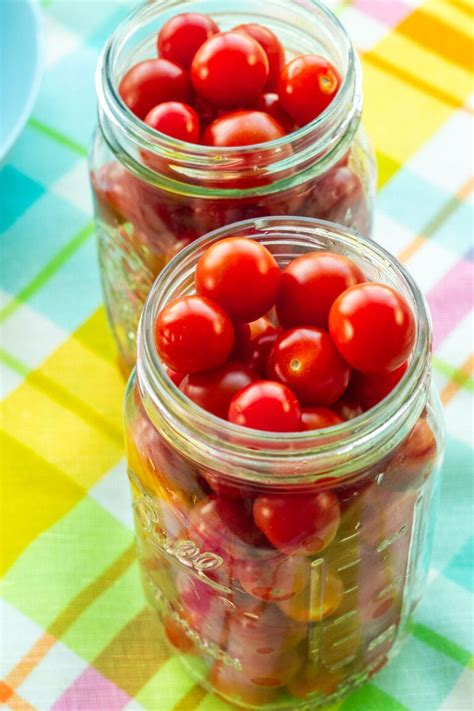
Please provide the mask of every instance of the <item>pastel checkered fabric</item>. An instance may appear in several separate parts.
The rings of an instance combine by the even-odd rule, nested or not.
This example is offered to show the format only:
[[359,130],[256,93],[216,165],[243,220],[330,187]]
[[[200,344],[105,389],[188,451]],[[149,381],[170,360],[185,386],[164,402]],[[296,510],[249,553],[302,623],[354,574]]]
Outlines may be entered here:
[[[1,530],[2,556],[0,699],[7,708],[24,711],[111,711],[147,709],[154,711],[207,711],[231,708],[194,685],[177,662],[164,656],[158,626],[141,593],[135,556],[121,433],[122,385],[102,306],[86,169],[87,145],[95,122],[94,71],[100,47],[131,4],[125,0],[44,0],[47,68],[38,102],[25,130],[1,169],[1,383],[3,394]],[[474,6],[471,0],[358,0],[330,3],[347,26],[363,59],[365,83],[365,124],[375,144],[381,173],[375,236],[407,265],[426,293],[433,313],[435,336],[434,375],[444,404],[449,435],[433,561],[427,592],[414,620],[411,637],[398,658],[368,685],[334,707],[346,711],[467,711],[472,708],[473,594],[472,532],[473,414],[473,215],[472,77]]]

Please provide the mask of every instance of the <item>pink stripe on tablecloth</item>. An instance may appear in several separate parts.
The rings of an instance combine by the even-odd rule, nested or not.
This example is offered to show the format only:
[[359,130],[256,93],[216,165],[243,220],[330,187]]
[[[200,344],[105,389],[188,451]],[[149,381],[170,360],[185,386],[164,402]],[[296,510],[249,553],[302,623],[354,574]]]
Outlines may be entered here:
[[414,9],[400,0],[356,0],[354,7],[389,26],[394,27]]
[[428,294],[428,302],[432,313],[434,332],[434,350],[438,347],[445,338],[451,333],[466,314],[473,308],[474,300],[474,264],[463,259],[456,264]]
[[114,684],[106,679],[93,668],[89,666],[78,678],[71,687],[65,691],[52,708],[52,711],[91,711],[93,710],[120,711],[130,702],[131,698]]

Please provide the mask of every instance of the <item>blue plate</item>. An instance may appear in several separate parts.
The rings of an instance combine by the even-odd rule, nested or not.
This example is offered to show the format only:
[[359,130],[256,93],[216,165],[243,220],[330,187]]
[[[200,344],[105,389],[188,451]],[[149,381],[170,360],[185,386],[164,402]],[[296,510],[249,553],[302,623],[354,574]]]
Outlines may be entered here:
[[0,0],[0,139],[0,159],[2,159],[10,149],[24,126],[30,114],[39,89],[43,64],[43,54],[40,12],[36,0]]

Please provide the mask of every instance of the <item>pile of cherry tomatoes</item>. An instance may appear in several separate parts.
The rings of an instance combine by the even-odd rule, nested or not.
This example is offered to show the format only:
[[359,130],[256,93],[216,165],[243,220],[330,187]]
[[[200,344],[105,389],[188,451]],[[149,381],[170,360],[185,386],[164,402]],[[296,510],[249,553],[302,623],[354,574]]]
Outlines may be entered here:
[[184,13],[171,18],[161,29],[157,38],[158,58],[141,61],[130,68],[121,80],[119,91],[122,100],[135,115],[157,131],[187,142],[223,147],[250,145],[278,139],[313,120],[327,108],[338,92],[342,79],[337,69],[324,57],[317,55],[300,56],[286,63],[284,48],[273,32],[260,24],[242,24],[227,32],[221,32],[217,24],[208,16],[195,13]]
[[343,255],[326,252],[312,252],[296,258],[282,271],[266,247],[250,238],[225,238],[209,247],[198,262],[195,276],[196,294],[180,298],[168,304],[157,317],[155,328],[156,345],[160,357],[170,370],[171,378],[189,398],[208,411],[233,423],[258,430],[288,432],[323,428],[341,423],[345,419],[371,407],[388,395],[405,373],[416,336],[415,318],[404,297],[387,285],[367,281],[359,267]]

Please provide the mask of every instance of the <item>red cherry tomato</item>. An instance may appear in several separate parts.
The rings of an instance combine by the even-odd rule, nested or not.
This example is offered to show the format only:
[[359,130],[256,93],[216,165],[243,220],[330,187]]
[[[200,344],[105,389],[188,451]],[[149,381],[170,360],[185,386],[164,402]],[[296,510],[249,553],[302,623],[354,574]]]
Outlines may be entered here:
[[268,114],[277,121],[280,126],[284,129],[287,134],[292,132],[295,127],[294,122],[282,107],[278,94],[269,92],[269,93],[260,94],[254,107],[259,111]]
[[203,143],[210,146],[225,147],[241,146],[258,144],[278,139],[285,135],[285,130],[273,117],[264,112],[252,110],[241,110],[228,113],[217,119],[210,124],[203,135]]
[[259,496],[255,501],[253,507],[254,518],[257,525],[274,546],[286,554],[308,556],[314,555],[328,546],[336,535],[340,521],[340,509],[337,497],[332,491],[326,491],[315,494]]
[[290,388],[304,404],[328,406],[336,402],[342,395],[346,389],[350,378],[350,370],[348,365],[341,357],[327,332],[321,329],[299,327],[284,332],[277,340],[270,355],[268,370],[269,377],[282,382]]
[[223,419],[227,419],[230,402],[235,394],[246,387],[256,379],[256,375],[249,369],[237,363],[230,362],[214,370],[187,375],[180,384],[181,391],[191,400],[202,408]]
[[232,320],[238,323],[253,321],[266,314],[275,302],[280,284],[280,270],[273,256],[264,246],[248,238],[237,237],[224,239],[211,245],[199,259],[196,269],[195,281],[198,293],[215,301],[227,312]]
[[416,325],[412,311],[403,297],[388,285],[370,282],[353,286],[338,297],[331,309],[329,319],[329,329],[334,342],[344,359],[355,369],[365,373],[381,373],[396,369],[409,357],[414,345],[416,336]]
[[301,430],[301,409],[295,396],[286,386],[276,382],[262,380],[253,383],[239,393],[235,395],[230,404],[228,416],[229,422],[253,429],[278,432],[292,432]]
[[269,73],[268,59],[260,44],[247,35],[235,32],[227,32],[213,36],[204,43],[197,52],[193,60],[191,68],[191,79],[197,93],[212,104],[220,108],[232,109],[248,105],[254,102],[266,83]]
[[366,232],[368,216],[364,189],[359,178],[348,166],[338,165],[314,182],[307,196],[305,204],[305,215],[338,223],[358,228],[362,233]]
[[189,103],[192,98],[192,88],[187,74],[182,68],[165,59],[149,59],[141,62],[130,68],[121,80],[119,91],[121,97],[124,102],[133,113],[143,120],[154,107],[161,103],[171,101]]
[[437,448],[436,438],[432,429],[425,419],[420,418],[408,437],[403,443],[388,465],[382,482],[384,487],[397,491],[415,489],[424,483],[432,473],[436,464]]
[[164,369],[166,373],[172,382],[178,387],[179,387],[184,377],[185,377],[183,373],[180,373],[174,370],[168,366],[164,364]]
[[159,314],[155,323],[155,341],[159,357],[172,369],[180,372],[194,373],[215,368],[221,365],[228,359],[233,347],[234,336],[232,323],[219,305],[204,297],[194,295],[182,297],[168,304]]
[[340,400],[332,405],[332,409],[345,421],[353,419],[363,413],[363,409],[360,403],[350,396],[350,395],[347,391]]
[[307,559],[295,556],[283,556],[274,552],[266,556],[252,557],[238,564],[237,574],[244,590],[255,598],[269,602],[275,602],[289,599],[307,587],[309,576],[309,568]]
[[158,35],[157,46],[159,56],[173,62],[186,69],[190,67],[197,50],[212,36],[220,32],[218,25],[208,16],[197,13],[182,13],[173,17],[164,24]]
[[268,331],[277,331],[277,330],[268,317],[262,317],[250,323],[239,324],[234,328],[235,333],[234,350],[233,354],[237,360],[241,360],[242,359],[251,340]]
[[269,73],[265,88],[269,91],[274,91],[277,89],[280,75],[285,63],[285,52],[283,46],[273,32],[261,25],[253,23],[240,25],[232,30],[234,32],[241,32],[251,37],[261,45],[267,56],[269,67]]
[[178,102],[164,102],[155,107],[149,112],[145,118],[145,123],[160,132],[180,140],[195,143],[199,143],[200,133],[200,124],[199,117],[195,110],[186,104]]
[[163,624],[165,633],[170,643],[177,649],[182,652],[187,653],[193,651],[195,646],[194,643],[186,633],[183,625],[180,625],[176,619],[168,615],[165,619]]
[[213,492],[221,497],[240,498],[250,498],[252,495],[252,490],[250,486],[247,486],[237,480],[228,478],[217,471],[201,470],[202,475]]
[[241,658],[242,668],[242,674],[252,686],[259,688],[279,688],[288,683],[303,664],[305,651],[301,647],[283,651],[279,650],[270,654],[264,647],[263,651],[256,651],[252,643],[242,646],[230,637],[227,650],[231,657]]
[[299,621],[294,620],[285,616],[276,604],[267,602],[245,595],[235,595],[234,600],[237,609],[229,620],[229,635],[228,639],[232,641],[232,647],[252,650],[260,654],[276,656],[287,650],[292,650],[306,636],[307,626]]
[[325,407],[308,407],[306,408],[302,408],[302,419],[303,429],[308,430],[317,430],[338,425],[344,422],[344,421],[335,411]]
[[225,600],[219,592],[206,583],[194,576],[180,571],[176,580],[180,603],[185,612],[184,617],[197,632],[208,642],[216,644],[224,644],[227,632],[229,611]]
[[333,303],[338,296],[348,288],[358,283],[365,281],[364,275],[358,266],[342,255],[328,252],[312,252],[296,258],[288,265],[282,273],[282,280],[277,305],[277,311],[280,323],[285,328],[290,328],[296,326],[314,326],[327,329],[329,312]]
[[347,393],[361,404],[364,409],[367,410],[373,407],[385,398],[395,387],[401,380],[408,368],[408,363],[407,361],[394,370],[386,373],[361,373],[353,371],[349,388]]
[[340,577],[337,572],[328,569],[323,576],[319,570],[313,575],[309,587],[291,599],[279,602],[278,604],[281,610],[291,618],[297,621],[304,622],[320,622],[335,613],[341,604],[344,593],[344,588]]
[[283,107],[298,125],[302,126],[312,121],[328,107],[338,92],[341,84],[341,78],[337,69],[326,58],[316,55],[305,55],[296,58],[289,62],[282,71],[278,87],[278,93]]
[[250,339],[242,348],[240,358],[241,362],[261,377],[265,378],[268,368],[268,360],[272,349],[279,335],[279,331],[271,324],[267,328]]

